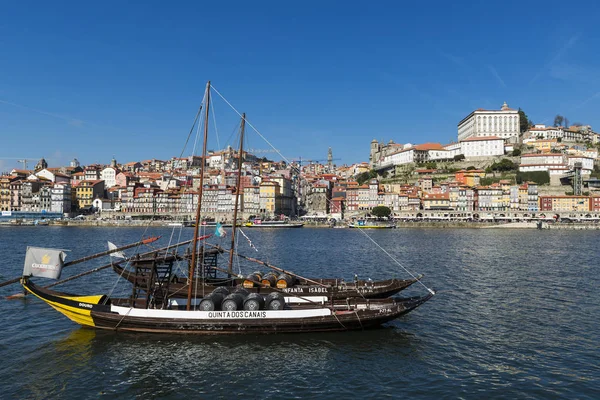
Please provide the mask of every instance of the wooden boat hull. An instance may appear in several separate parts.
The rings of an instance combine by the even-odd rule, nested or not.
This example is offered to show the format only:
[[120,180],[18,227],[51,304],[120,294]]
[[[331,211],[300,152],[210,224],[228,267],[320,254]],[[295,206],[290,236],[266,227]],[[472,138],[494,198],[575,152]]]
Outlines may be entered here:
[[397,227],[394,225],[362,225],[364,226],[351,224],[347,226],[350,228],[365,229],[393,229]]
[[413,310],[431,298],[432,294],[420,297],[379,299],[375,300],[355,299],[351,301],[334,303],[330,308],[319,305],[306,304],[297,306],[293,309],[246,311],[188,311],[169,309],[156,309],[136,308],[120,305],[126,303],[127,299],[110,301],[104,296],[75,296],[38,287],[29,280],[22,280],[25,289],[74,321],[84,326],[115,331],[192,334],[210,335],[223,334],[291,333],[359,330],[373,328],[397,318]]
[[[279,289],[287,295],[302,296],[319,296],[326,295],[331,296],[335,299],[344,299],[353,297],[376,298],[384,298],[392,296],[407,288],[423,277],[419,276],[415,279],[402,280],[397,278],[378,281],[369,281],[359,280],[355,282],[346,282],[336,279],[312,279],[326,286],[319,286],[300,280],[298,284],[288,288]],[[193,285],[194,292],[200,296],[211,292],[219,286],[242,286],[242,279],[205,279],[196,279]],[[123,278],[143,289],[148,287],[148,280],[145,275],[137,274],[118,265],[114,265],[113,270]],[[188,287],[187,279],[176,277],[171,280],[168,287],[169,297],[180,298],[187,297]],[[270,287],[252,287],[248,291],[258,293],[267,294],[276,290]]]
[[304,226],[304,223],[289,223],[275,224],[263,223],[259,224],[251,223],[247,223],[242,225],[243,227],[250,228],[300,228]]

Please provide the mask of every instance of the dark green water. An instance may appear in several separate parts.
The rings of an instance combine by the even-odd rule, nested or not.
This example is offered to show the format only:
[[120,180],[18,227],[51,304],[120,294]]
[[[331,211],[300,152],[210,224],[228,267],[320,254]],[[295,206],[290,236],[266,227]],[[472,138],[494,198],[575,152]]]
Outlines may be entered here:
[[[368,232],[370,236],[411,271],[425,274],[424,282],[439,294],[414,312],[378,330],[345,333],[224,337],[193,337],[116,334],[83,329],[36,299],[14,301],[0,300],[0,398],[238,398],[475,398],[598,398],[600,391],[600,283],[598,261],[599,231],[473,230],[400,229]],[[247,230],[259,254],[240,241],[240,251],[308,276],[351,278],[355,273],[362,278],[381,279],[392,276],[404,278],[409,276],[357,230],[304,228],[288,230]],[[0,229],[0,281],[21,274],[26,245],[57,247],[70,250],[68,261],[105,249],[107,239],[122,245],[139,239],[145,230],[137,228],[14,227]],[[84,294],[127,292],[129,287],[108,270],[64,285],[61,289]],[[106,263],[105,259],[64,270],[63,277]],[[167,244],[172,232],[168,229],[154,229],[146,234],[162,234],[161,244]],[[0,297],[19,292],[18,286],[0,289]],[[424,289],[415,285],[408,294],[424,294]],[[243,272],[255,270],[255,266],[241,266]],[[190,237],[192,229],[185,229],[182,238]]]

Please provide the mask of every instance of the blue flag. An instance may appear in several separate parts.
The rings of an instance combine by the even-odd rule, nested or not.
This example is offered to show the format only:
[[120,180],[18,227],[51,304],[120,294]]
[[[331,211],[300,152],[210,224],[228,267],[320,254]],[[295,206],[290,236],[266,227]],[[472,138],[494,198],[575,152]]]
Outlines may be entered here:
[[218,222],[216,225],[215,234],[215,236],[220,237],[225,237],[227,233],[226,232],[224,228],[222,227],[221,223]]

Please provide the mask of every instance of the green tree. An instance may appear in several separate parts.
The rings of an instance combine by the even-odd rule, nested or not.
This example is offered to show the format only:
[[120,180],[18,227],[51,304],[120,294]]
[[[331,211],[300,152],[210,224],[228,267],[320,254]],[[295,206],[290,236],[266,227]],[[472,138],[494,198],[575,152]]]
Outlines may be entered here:
[[520,120],[520,133],[523,133],[527,131],[533,124],[533,122],[529,119],[524,111],[520,108],[519,108],[518,112]]
[[370,180],[370,179],[377,178],[377,172],[374,170],[370,170],[370,171],[359,174],[356,178],[359,185],[361,185],[366,182]]
[[465,159],[465,155],[463,154],[459,154],[454,156],[454,161],[460,161]]
[[499,162],[494,162],[489,168],[493,171],[498,171],[503,172],[515,170],[517,169],[517,165],[508,159],[504,158],[498,163]]
[[371,214],[379,218],[389,217],[391,214],[391,210],[389,207],[385,206],[376,206],[371,210]]
[[550,177],[547,171],[540,171],[524,172],[518,171],[516,175],[516,180],[517,184],[522,184],[523,182],[532,181],[540,185],[547,184],[550,182]]
[[512,153],[512,156],[520,156],[521,154],[521,150],[517,148],[515,148]]
[[554,119],[554,126],[562,126],[564,119],[564,117],[560,115],[556,115]]

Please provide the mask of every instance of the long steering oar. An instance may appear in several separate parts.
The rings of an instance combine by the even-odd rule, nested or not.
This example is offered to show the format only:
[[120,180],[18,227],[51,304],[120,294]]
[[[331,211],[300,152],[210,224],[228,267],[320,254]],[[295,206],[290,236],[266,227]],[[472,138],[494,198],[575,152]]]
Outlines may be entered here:
[[[63,265],[63,268],[94,259],[100,257],[131,248],[136,246],[148,244],[154,242],[160,238],[160,236],[152,237],[124,246],[99,253],[88,256],[68,262]],[[6,286],[10,284],[17,283],[21,279],[21,275],[19,277],[0,283],[0,287]]]

